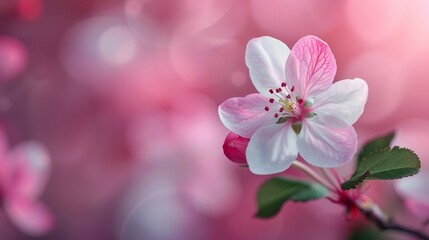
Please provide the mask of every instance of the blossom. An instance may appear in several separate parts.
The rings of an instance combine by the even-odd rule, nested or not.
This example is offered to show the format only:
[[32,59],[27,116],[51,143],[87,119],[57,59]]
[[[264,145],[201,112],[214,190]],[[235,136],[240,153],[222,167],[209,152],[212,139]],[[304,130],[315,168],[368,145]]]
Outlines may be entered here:
[[8,151],[5,137],[3,132],[0,133],[0,201],[10,219],[19,229],[28,234],[36,236],[44,233],[51,229],[54,223],[52,215],[48,209],[42,204],[37,199],[47,183],[49,168],[49,158],[45,148],[36,142],[30,141],[21,143],[10,151]]
[[247,163],[246,156],[246,150],[250,139],[246,138],[244,138],[232,132],[230,132],[227,136],[223,145],[223,148],[225,156],[232,161],[238,163]]
[[300,39],[291,50],[282,42],[270,37],[265,36],[250,40],[247,46],[245,60],[250,72],[250,77],[254,86],[260,92],[242,97],[230,98],[220,105],[218,110],[221,121],[231,131],[245,138],[251,138],[246,151],[246,155],[250,170],[256,174],[271,174],[284,171],[296,160],[299,153],[306,162],[319,167],[337,167],[343,165],[353,157],[357,148],[357,137],[353,125],[362,113],[367,99],[368,89],[366,82],[361,79],[343,80],[333,83],[336,70],[336,61],[328,45],[320,39],[314,36],[307,36]]

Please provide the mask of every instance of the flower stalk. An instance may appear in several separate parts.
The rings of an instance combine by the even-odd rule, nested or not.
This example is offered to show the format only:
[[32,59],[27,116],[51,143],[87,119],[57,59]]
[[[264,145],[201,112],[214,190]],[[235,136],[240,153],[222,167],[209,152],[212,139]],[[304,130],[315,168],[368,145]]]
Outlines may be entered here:
[[333,188],[332,184],[331,184],[323,178],[308,166],[298,161],[294,161],[291,166],[295,167],[299,169],[305,173],[314,180],[322,185],[331,191],[335,191],[335,188]]

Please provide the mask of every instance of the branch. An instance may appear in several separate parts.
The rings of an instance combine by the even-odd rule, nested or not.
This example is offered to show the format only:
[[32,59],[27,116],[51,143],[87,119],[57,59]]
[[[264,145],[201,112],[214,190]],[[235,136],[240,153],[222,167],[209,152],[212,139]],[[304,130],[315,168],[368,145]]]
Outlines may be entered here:
[[419,238],[423,240],[429,240],[429,236],[422,232],[418,230],[412,229],[406,226],[401,225],[397,223],[392,219],[387,217],[380,209],[377,205],[368,199],[366,201],[361,203],[357,203],[360,211],[365,215],[368,220],[372,222],[381,230],[391,230],[408,234]]

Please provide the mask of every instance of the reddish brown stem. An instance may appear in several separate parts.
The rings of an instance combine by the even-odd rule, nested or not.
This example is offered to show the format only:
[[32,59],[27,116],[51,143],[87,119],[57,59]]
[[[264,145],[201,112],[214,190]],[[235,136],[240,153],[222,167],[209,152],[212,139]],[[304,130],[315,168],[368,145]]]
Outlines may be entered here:
[[372,203],[369,205],[358,205],[360,210],[365,216],[368,220],[372,222],[381,230],[390,230],[405,233],[419,238],[423,240],[429,240],[429,236],[422,232],[418,230],[410,228],[411,227],[404,226],[396,222],[392,219],[387,217],[377,206]]

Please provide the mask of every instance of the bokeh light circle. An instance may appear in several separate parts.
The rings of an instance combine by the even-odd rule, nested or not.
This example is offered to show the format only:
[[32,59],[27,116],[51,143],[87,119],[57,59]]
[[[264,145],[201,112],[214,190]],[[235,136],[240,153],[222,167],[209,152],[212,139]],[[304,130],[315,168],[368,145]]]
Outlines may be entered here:
[[228,11],[231,7],[233,0],[207,0],[203,1],[197,0],[172,1],[168,0],[126,0],[124,4],[124,12],[130,26],[143,43],[161,47],[170,41],[169,37],[180,28],[181,34],[196,33],[208,28],[218,22]]
[[182,38],[178,37],[175,41],[172,42],[170,49],[170,56],[173,68],[181,78],[182,81],[191,86],[202,87],[209,87],[229,79],[231,74],[236,70],[240,63],[244,64],[244,47],[240,45],[235,41],[219,42],[208,39],[197,35],[198,36]]
[[67,71],[75,79],[87,82],[102,81],[103,84],[118,77],[122,72],[126,72],[136,58],[138,51],[138,45],[132,33],[127,25],[123,23],[120,18],[110,17],[97,17],[85,20],[79,23],[70,29],[63,42],[63,60]]
[[11,80],[18,76],[25,68],[27,64],[27,60],[28,56],[27,50],[23,44],[17,39],[13,37],[7,36],[0,36],[0,82]]

